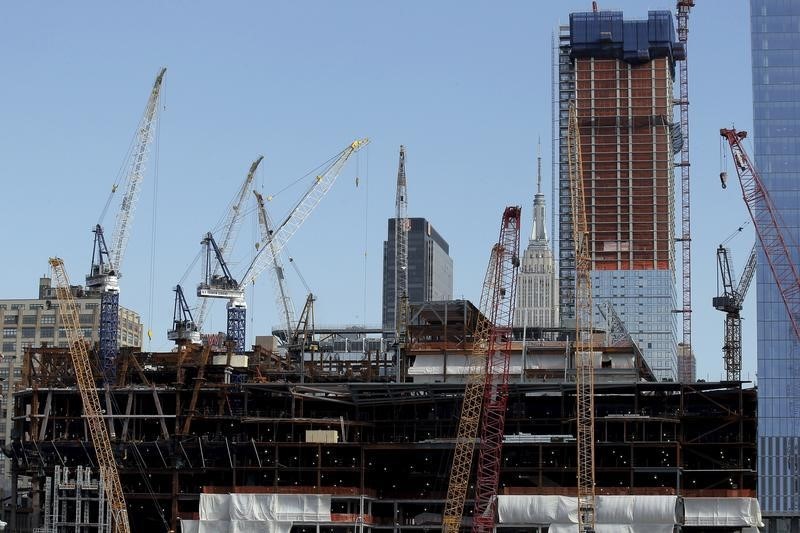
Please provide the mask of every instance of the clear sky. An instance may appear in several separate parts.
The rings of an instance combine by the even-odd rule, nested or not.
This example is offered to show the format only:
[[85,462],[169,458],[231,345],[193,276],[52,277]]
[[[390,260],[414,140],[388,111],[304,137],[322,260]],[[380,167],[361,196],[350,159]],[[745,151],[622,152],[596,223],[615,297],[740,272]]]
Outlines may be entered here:
[[[287,2],[219,2],[175,0],[170,2],[3,2],[0,8],[0,187],[4,222],[0,298],[35,298],[38,276],[48,273],[47,257],[63,256],[73,283],[82,283],[91,259],[92,233],[131,140],[158,68],[166,65],[160,131],[143,185],[122,270],[121,304],[139,311],[155,336],[144,348],[170,349],[166,336],[172,320],[173,286],[182,280],[191,302],[201,270],[186,271],[197,256],[204,232],[217,227],[253,159],[264,154],[256,185],[268,195],[280,191],[359,137],[368,136],[373,143],[351,162],[329,194],[287,247],[316,296],[316,323],[380,323],[383,242],[393,212],[398,146],[406,144],[410,216],[426,216],[449,243],[454,263],[454,295],[477,301],[491,245],[496,238],[504,205],[523,205],[523,240],[530,232],[537,138],[543,138],[546,189],[550,183],[552,33],[571,11],[591,10],[589,1]],[[700,378],[720,379],[723,314],[710,307],[716,291],[715,247],[748,218],[737,183],[721,191],[719,127],[751,128],[752,112],[748,3],[699,1],[690,18],[690,44],[694,342]],[[266,272],[249,294],[248,335],[265,334],[280,321]],[[755,378],[755,289],[752,285],[744,313],[744,378]],[[234,274],[241,274],[253,251],[257,227],[251,204],[231,260]],[[626,18],[644,18],[648,9],[674,9],[674,2],[619,0],[599,7],[624,10]],[[268,206],[275,219],[285,214],[306,188],[304,183],[283,191]],[[731,244],[738,275],[755,236],[749,224]],[[225,330],[224,302],[219,301],[207,321],[207,331]],[[306,291],[290,269],[290,288],[299,312]],[[110,235],[113,217],[104,220]]]

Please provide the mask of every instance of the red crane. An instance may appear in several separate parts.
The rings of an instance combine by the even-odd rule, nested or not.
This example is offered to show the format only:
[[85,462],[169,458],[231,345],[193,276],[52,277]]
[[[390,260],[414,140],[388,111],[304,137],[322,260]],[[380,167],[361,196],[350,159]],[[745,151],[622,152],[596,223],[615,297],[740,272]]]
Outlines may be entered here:
[[475,500],[472,531],[476,533],[489,533],[493,532],[501,458],[508,391],[509,362],[511,350],[513,317],[519,260],[521,207],[509,206],[504,210],[499,239],[494,249],[494,291],[488,308],[491,322],[488,343],[481,424],[481,435],[475,492]]
[[769,266],[780,292],[796,337],[800,341],[800,277],[796,266],[792,259],[784,234],[784,228],[781,218],[749,157],[741,145],[748,132],[722,128],[720,133],[729,143],[745,202],[747,206]]

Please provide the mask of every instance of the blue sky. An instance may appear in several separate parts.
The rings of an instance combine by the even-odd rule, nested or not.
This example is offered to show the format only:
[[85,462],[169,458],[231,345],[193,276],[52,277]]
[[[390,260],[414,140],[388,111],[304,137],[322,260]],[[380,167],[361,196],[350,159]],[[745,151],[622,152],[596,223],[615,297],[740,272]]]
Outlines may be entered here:
[[[258,188],[269,194],[282,189],[359,137],[368,136],[372,144],[352,160],[332,190],[287,248],[317,297],[316,323],[380,323],[382,243],[393,210],[398,146],[406,144],[410,216],[426,216],[450,243],[456,296],[477,301],[490,246],[496,238],[503,206],[523,205],[523,239],[530,231],[537,137],[542,137],[546,190],[550,182],[551,82],[551,33],[570,11],[591,10],[591,2],[310,2],[175,2],[4,2],[0,8],[0,68],[5,73],[0,88],[0,192],[3,198],[4,260],[0,265],[0,295],[5,298],[35,297],[37,277],[47,273],[47,257],[63,256],[73,283],[82,283],[91,259],[92,234],[143,109],[150,86],[160,66],[167,66],[157,153],[149,163],[123,266],[121,303],[138,311],[155,334],[147,349],[170,349],[165,332],[171,325],[173,288],[198,254],[203,233],[216,227],[255,157],[266,156],[257,175]],[[752,122],[748,2],[702,2],[692,11],[690,38],[694,341],[699,377],[720,378],[723,315],[710,306],[716,291],[715,247],[748,218],[738,186],[720,190],[719,127],[731,125],[749,130]],[[249,295],[248,333],[265,334],[279,319],[266,273]],[[755,283],[744,312],[744,378],[755,378]],[[246,218],[231,263],[237,275],[249,260],[257,231],[255,216]],[[645,17],[647,9],[673,9],[673,2],[601,1],[601,9],[623,9],[628,18]],[[284,215],[306,187],[294,185],[268,205],[274,218]],[[754,237],[750,224],[731,244],[738,274]],[[218,302],[207,322],[207,330],[225,330],[224,302]],[[297,308],[304,300],[304,288],[293,274],[289,279]],[[201,272],[197,266],[182,282],[191,295]]]

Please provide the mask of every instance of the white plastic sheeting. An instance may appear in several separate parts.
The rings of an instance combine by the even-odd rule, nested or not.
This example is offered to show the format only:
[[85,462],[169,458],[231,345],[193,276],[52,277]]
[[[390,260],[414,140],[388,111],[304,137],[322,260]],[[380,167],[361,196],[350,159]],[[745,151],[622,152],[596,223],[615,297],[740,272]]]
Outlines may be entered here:
[[761,514],[759,504],[755,498],[747,498],[725,497],[718,498],[712,497],[689,497],[684,499],[685,517],[685,525],[690,526],[721,526],[744,527],[762,527]]
[[[677,496],[596,496],[596,533],[672,533],[674,525],[679,524]],[[578,511],[577,498],[551,495],[509,496],[500,495],[498,499],[498,513],[500,523],[517,524],[535,524],[548,525],[550,533],[578,533]]]
[[331,495],[273,494],[257,494],[241,493],[239,494],[200,494],[199,514],[200,520],[181,520],[182,533],[289,533],[293,522],[331,522]]
[[[408,375],[443,375],[444,369],[444,356],[437,354],[428,354],[426,355],[417,355],[413,364],[408,370]],[[447,375],[462,375],[470,373],[470,368],[468,364],[468,357],[459,355],[447,355]],[[509,368],[509,373],[518,375],[521,371],[520,355],[512,355]]]

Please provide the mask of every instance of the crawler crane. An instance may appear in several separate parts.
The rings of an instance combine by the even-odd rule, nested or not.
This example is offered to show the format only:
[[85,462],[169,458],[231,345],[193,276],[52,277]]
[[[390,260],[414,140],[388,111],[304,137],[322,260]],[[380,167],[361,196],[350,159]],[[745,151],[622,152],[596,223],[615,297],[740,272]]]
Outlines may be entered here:
[[114,533],[130,533],[128,514],[121,483],[109,436],[108,428],[103,419],[101,406],[90,362],[87,342],[83,337],[80,325],[78,309],[74,298],[70,290],[70,284],[62,258],[51,258],[50,261],[62,323],[69,344],[71,357],[89,431],[97,459],[101,477],[104,481],[106,498],[110,502]]

